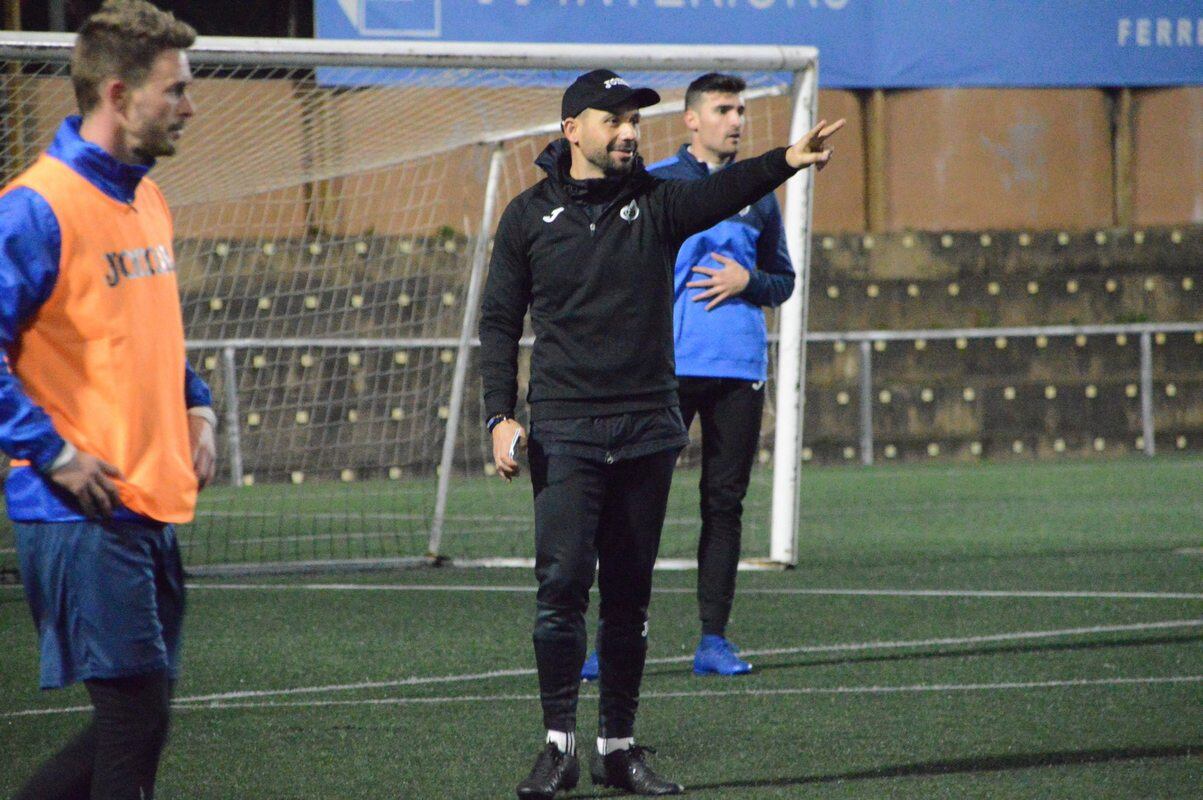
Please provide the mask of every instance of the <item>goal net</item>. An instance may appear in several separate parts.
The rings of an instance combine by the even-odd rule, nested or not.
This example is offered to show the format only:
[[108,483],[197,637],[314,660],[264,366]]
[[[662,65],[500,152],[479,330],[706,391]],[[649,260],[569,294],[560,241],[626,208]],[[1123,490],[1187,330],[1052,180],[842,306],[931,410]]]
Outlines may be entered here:
[[[196,80],[192,95],[197,109],[176,155],[151,172],[172,205],[176,228],[176,254],[191,363],[211,385],[220,422],[218,484],[202,494],[196,521],[180,531],[191,567],[223,565],[386,564],[432,556],[498,563],[533,556],[530,486],[524,479],[508,485],[491,474],[491,451],[483,423],[475,331],[491,233],[508,200],[540,178],[533,160],[558,134],[559,95],[574,75],[603,65],[659,90],[665,101],[646,112],[640,149],[648,163],[670,156],[686,138],[679,114],[686,85],[704,71],[734,72],[748,80],[745,155],[785,143],[809,127],[815,111],[817,55],[811,48],[486,45],[443,43],[359,43],[201,38],[190,54]],[[794,550],[809,217],[810,172],[803,172],[782,192],[795,266],[802,278],[791,302],[770,317],[770,330],[781,330],[781,347],[774,342],[762,441],[745,514],[745,557],[791,562]],[[66,67],[73,36],[2,33],[0,41],[0,174],[6,182],[37,156],[74,103]],[[697,443],[682,454],[661,555],[689,559],[697,543]],[[529,341],[521,354],[520,390],[524,392]]]

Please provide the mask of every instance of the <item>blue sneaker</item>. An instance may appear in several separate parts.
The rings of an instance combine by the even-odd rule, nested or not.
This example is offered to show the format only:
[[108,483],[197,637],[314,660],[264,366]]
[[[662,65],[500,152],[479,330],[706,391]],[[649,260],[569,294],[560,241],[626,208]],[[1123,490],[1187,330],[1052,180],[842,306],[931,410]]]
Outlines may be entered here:
[[590,682],[597,681],[600,676],[599,662],[597,652],[593,651],[588,656],[581,669],[581,680],[585,682]]
[[703,635],[696,650],[693,665],[694,675],[721,675],[728,676],[746,674],[752,672],[752,664],[737,657],[738,648],[724,637],[715,635]]

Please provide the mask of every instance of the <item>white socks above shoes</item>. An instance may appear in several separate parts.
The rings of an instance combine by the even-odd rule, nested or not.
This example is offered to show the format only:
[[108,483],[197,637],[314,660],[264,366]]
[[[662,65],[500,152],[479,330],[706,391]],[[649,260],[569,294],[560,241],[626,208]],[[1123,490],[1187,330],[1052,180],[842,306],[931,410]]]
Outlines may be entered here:
[[556,731],[548,730],[546,742],[556,745],[560,752],[569,755],[575,755],[575,732],[570,732]]
[[598,737],[597,744],[598,753],[603,756],[615,751],[629,749],[634,745],[634,737],[610,738],[606,738]]
[[[554,744],[562,753],[575,756],[575,732],[570,732],[547,730],[546,742]],[[610,738],[598,737],[597,742],[598,753],[603,756],[614,751],[629,749],[634,745],[634,737]]]

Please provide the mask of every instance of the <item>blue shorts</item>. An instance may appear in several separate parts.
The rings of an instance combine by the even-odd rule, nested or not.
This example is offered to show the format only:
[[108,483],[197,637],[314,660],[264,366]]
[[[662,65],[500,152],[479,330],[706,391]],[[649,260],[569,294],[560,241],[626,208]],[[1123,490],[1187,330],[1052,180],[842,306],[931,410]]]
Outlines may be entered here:
[[81,680],[117,678],[166,670],[172,679],[178,677],[178,657],[184,608],[184,575],[173,525],[109,520],[68,522],[14,523],[17,550],[26,597],[39,635],[41,688],[60,688]]

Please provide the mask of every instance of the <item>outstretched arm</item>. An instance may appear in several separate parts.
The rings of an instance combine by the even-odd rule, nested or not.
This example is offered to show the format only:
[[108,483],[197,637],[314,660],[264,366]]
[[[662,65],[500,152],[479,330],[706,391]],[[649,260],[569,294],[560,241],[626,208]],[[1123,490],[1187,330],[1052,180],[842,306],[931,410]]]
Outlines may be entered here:
[[845,120],[841,119],[829,125],[824,120],[789,147],[771,150],[758,157],[739,161],[707,178],[689,181],[668,181],[657,187],[665,212],[668,232],[677,245],[690,235],[710,227],[777,188],[796,172],[810,166],[820,169],[828,163],[833,152],[827,141],[844,126]]
[[828,139],[845,126],[846,120],[842,118],[829,125],[822,119],[818,124],[787,149],[786,156],[788,164],[797,171],[812,165],[821,170],[829,161],[834,151],[827,143]]

